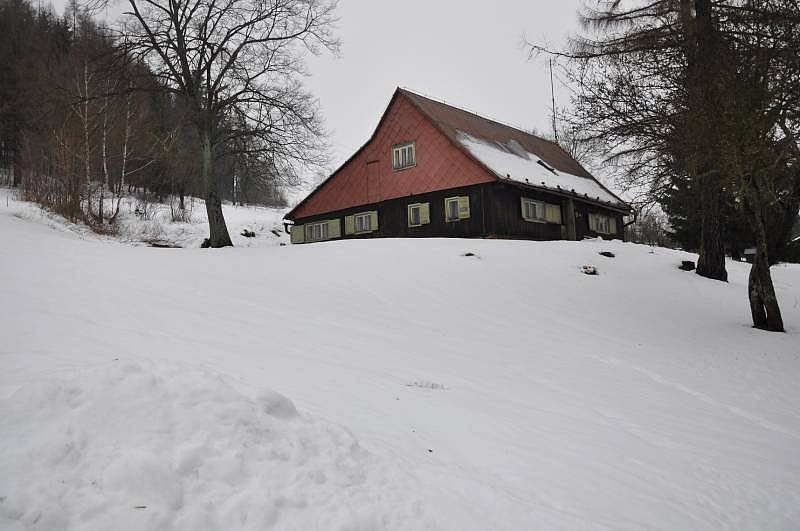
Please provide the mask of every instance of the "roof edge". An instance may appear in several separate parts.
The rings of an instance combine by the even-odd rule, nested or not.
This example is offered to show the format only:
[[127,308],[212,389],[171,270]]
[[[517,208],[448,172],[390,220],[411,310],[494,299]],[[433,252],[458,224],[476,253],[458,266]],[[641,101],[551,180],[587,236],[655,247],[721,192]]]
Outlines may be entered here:
[[[396,91],[402,93],[411,104],[421,112],[437,130],[450,140],[451,144],[458,149],[492,176],[499,182],[509,182],[500,176],[474,155],[463,144],[446,132],[442,126],[412,98],[408,94],[427,99],[441,105],[448,106],[470,114],[482,120],[487,120],[522,133],[550,143],[559,149],[576,162],[585,173],[604,190],[617,199],[621,205],[625,207],[629,213],[632,209],[629,204],[620,198],[617,194],[610,190],[602,183],[578,161],[556,142],[538,136],[507,124],[481,116],[475,113],[416,93],[407,89],[398,87]],[[595,204],[609,205],[609,203],[587,199]],[[553,191],[553,189],[537,187],[543,190]],[[580,199],[587,200],[581,196],[575,195]]]
[[349,157],[326,178],[321,182],[304,198],[298,203],[288,212],[284,215],[282,219],[294,220],[296,210],[298,209],[320,190],[358,155],[371,143],[380,129],[388,114],[388,113],[402,89],[397,87],[385,108],[375,128],[367,140]]
[[505,179],[499,178],[498,181],[507,185],[525,189],[532,189],[561,196],[564,197],[577,200],[612,210],[618,211],[625,214],[630,214],[633,209],[627,202],[621,201],[616,204],[606,202],[570,191],[565,189],[545,187],[535,185],[528,183],[524,183],[510,179]]

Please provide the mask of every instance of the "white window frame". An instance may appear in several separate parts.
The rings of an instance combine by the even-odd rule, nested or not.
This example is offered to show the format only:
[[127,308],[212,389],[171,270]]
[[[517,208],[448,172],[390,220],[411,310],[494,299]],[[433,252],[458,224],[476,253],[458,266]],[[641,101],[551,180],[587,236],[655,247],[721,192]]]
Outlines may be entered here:
[[[408,206],[408,227],[418,227],[422,225],[421,210],[422,212],[422,203],[413,204]],[[413,223],[413,217],[412,212],[416,211],[417,215],[417,223]]]
[[[447,222],[459,221],[459,207],[460,209],[459,201],[459,197],[455,197],[451,198],[447,198],[445,201],[445,218]],[[455,204],[455,217],[451,217],[451,204]]]
[[392,148],[392,164],[393,170],[397,171],[416,166],[416,143],[413,141],[395,145]]
[[355,233],[357,234],[369,232],[373,230],[371,226],[371,212],[359,214],[354,215],[354,225]]
[[[547,222],[546,207],[544,202],[528,198],[523,198],[524,211],[522,212],[523,217],[526,221],[541,222]],[[534,215],[528,215],[531,210]]]
[[312,242],[317,241],[323,241],[329,239],[329,231],[328,222],[324,221],[326,222],[310,223],[306,225],[306,241]]

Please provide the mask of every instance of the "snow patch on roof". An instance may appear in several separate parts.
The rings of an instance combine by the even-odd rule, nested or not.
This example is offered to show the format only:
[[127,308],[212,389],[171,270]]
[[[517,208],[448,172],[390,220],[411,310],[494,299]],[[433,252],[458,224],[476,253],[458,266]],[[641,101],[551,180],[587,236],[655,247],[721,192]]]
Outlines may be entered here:
[[552,169],[552,166],[537,155],[526,150],[518,143],[512,140],[508,145],[498,142],[490,143],[459,130],[457,137],[458,141],[475,157],[499,177],[541,188],[574,193],[579,196],[584,196],[589,199],[624,207],[623,202],[607,190],[595,180]]

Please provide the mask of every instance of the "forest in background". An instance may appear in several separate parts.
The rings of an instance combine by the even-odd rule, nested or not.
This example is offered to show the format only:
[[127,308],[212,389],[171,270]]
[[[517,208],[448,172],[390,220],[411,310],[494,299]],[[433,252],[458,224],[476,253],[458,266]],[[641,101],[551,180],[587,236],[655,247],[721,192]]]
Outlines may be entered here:
[[[316,103],[295,79],[302,71],[302,56],[284,42],[274,47],[266,66],[237,36],[234,21],[241,13],[206,10],[206,22],[214,19],[239,50],[235,60],[221,65],[202,62],[216,44],[209,30],[190,36],[200,19],[187,17],[179,37],[187,43],[175,58],[148,37],[147,23],[159,25],[158,9],[146,1],[138,8],[143,24],[131,22],[112,28],[93,17],[94,6],[73,1],[62,16],[47,8],[36,8],[27,0],[0,0],[0,182],[20,189],[25,197],[72,220],[84,221],[100,230],[112,230],[123,194],[136,194],[144,199],[173,203],[175,219],[185,218],[185,198],[190,195],[208,199],[209,189],[219,191],[211,200],[270,206],[286,206],[285,190],[301,183],[301,165],[315,167],[325,162],[324,140]],[[166,76],[156,55],[186,64],[184,83]],[[251,77],[281,90],[278,94],[254,93],[253,80],[231,75],[238,71],[257,70]],[[283,23],[291,16],[303,18],[302,8],[315,3],[291,2],[277,3],[287,10]],[[222,73],[220,86],[204,89],[202,81]],[[211,170],[204,174],[204,133],[211,159]],[[195,8],[213,6],[196,1]],[[166,35],[167,42],[177,36]],[[227,106],[216,105],[225,99]]]

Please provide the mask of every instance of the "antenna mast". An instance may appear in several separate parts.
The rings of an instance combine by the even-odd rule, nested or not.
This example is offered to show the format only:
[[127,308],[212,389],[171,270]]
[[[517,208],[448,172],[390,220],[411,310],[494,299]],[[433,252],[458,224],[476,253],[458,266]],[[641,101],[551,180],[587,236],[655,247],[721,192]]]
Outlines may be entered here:
[[556,117],[556,109],[554,89],[553,72],[552,58],[549,59],[550,77],[551,90],[552,112],[552,122],[553,134],[555,142],[557,143],[559,142],[558,137]]

